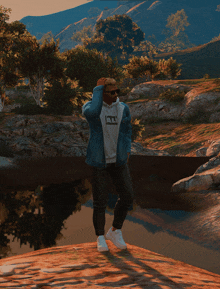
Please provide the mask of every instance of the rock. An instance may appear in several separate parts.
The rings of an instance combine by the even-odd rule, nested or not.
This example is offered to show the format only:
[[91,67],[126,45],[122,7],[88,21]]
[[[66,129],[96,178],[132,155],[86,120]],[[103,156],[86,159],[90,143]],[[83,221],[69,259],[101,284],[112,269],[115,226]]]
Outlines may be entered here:
[[199,192],[204,191],[204,193],[206,193],[214,189],[220,189],[220,155],[213,158],[212,158],[206,163],[198,168],[195,173],[191,176],[180,180],[174,183],[171,190],[173,192],[179,193],[186,192]]
[[151,155],[158,156],[171,156],[168,152],[161,150],[157,150],[145,148],[139,143],[137,142],[132,142],[131,147],[131,155],[149,155],[153,156]]
[[[79,157],[86,156],[89,137],[89,126],[85,118],[81,116],[73,122],[70,116],[70,121],[57,121],[53,120],[47,123],[40,121],[40,116],[28,116],[18,115],[10,119],[1,130],[1,139],[12,153],[14,157],[14,162],[18,159],[32,158],[59,157]],[[150,98],[154,98],[167,89],[174,88],[187,92],[183,104],[174,105],[162,100],[153,100],[145,103],[133,104],[128,104],[132,117],[152,117],[157,116],[169,119],[176,119],[190,113],[200,105],[204,110],[219,109],[215,103],[219,96],[213,93],[208,100],[209,93],[193,95],[190,87],[183,85],[175,85],[177,84],[163,86],[145,82],[135,86],[127,97],[133,99],[140,96],[141,92]],[[214,187],[218,186],[219,173],[218,168],[213,169],[213,163],[210,163],[203,172],[197,171],[193,176],[182,179],[172,185],[172,192],[189,192],[194,191],[209,190]],[[171,156],[168,152],[144,148],[140,143],[132,142],[131,147],[131,155],[162,156]],[[210,143],[209,147],[200,148],[195,154],[199,157],[212,157],[217,156],[220,150],[220,139]],[[3,152],[2,156],[7,157]]]
[[209,121],[210,122],[212,123],[219,122],[220,118],[220,112],[215,112],[210,116]]
[[[205,116],[210,114],[209,122],[216,122],[220,121],[220,113],[217,111],[220,110],[220,92],[213,92],[199,93],[194,89],[190,86],[177,84],[165,85],[161,85],[153,83],[146,82],[137,85],[122,99],[134,100],[140,98],[141,93],[145,97],[149,97],[149,101],[136,103],[129,103],[130,112],[132,117],[136,118],[140,118],[143,120],[147,120],[150,118],[160,118],[166,120],[174,120],[178,121],[186,119],[200,111],[204,112]],[[186,93],[183,101],[178,103],[172,103],[167,101],[163,99],[158,99],[159,95],[169,89],[174,89],[177,91]]]
[[206,156],[210,156],[211,157],[215,156],[219,153],[220,149],[220,139],[218,140],[212,141],[212,142],[209,147],[208,147],[206,152]]
[[172,192],[199,192],[203,191],[207,193],[214,189],[220,190],[220,138],[219,140],[211,141],[209,147],[203,147],[196,151],[196,156],[200,157],[204,156],[211,157],[209,161],[203,165],[199,167],[193,175],[187,178],[182,179],[172,185]]
[[214,113],[214,117],[211,115],[209,119],[209,122],[219,121],[220,119],[220,118],[216,118],[220,115],[215,113],[220,109],[220,93],[218,92],[213,92],[197,93],[196,89],[192,89],[192,90],[188,92],[185,96],[185,103],[186,107],[183,113],[183,116],[187,116],[191,115],[199,108],[202,112],[206,114],[210,112],[212,114]]
[[[66,156],[86,156],[89,137],[89,126],[85,118],[81,117],[78,121],[73,122],[69,121],[70,122],[55,121],[48,123],[41,123],[38,116],[20,116],[22,115],[11,118],[6,124],[6,128],[0,130],[2,135],[2,139],[13,153],[15,158],[24,157],[32,157],[36,158],[41,157]],[[171,155],[164,151],[147,149],[138,143],[132,142],[131,149],[131,155],[139,154],[144,155],[165,155],[167,156]]]
[[1,157],[0,155],[0,169],[4,169],[5,167],[9,167],[10,165],[10,167],[14,166],[13,159],[8,158],[4,157]]
[[[158,281],[161,288],[219,288],[220,276],[217,274],[201,268],[182,262],[134,245],[127,243],[127,250],[120,250],[109,241],[107,241],[110,253],[100,254],[97,250],[96,242],[89,242],[71,245],[59,246],[45,248],[15,256],[5,258],[0,260],[0,277],[4,288],[60,288],[58,287],[67,288],[111,288],[116,286],[123,289],[136,287],[139,288],[159,288]],[[141,259],[141,266],[137,266],[137,262]],[[94,276],[99,276],[99,278],[94,278]],[[114,273],[117,269],[117,274]]]
[[[220,93],[216,92],[211,92],[199,93],[194,89],[189,86],[173,84],[165,86],[146,82],[135,86],[127,96],[123,98],[123,102],[126,99],[132,100],[140,98],[140,94],[142,94],[150,99],[148,102],[136,103],[134,104],[128,103],[132,119],[133,118],[140,118],[144,120],[156,117],[169,120],[179,120],[182,118],[186,118],[194,114],[200,109],[205,115],[210,113],[209,122],[220,121],[220,102]],[[220,188],[220,139],[211,142],[209,147],[202,147],[196,151],[196,157],[204,157],[202,156],[213,157],[218,156],[214,162],[210,161],[202,167],[202,170],[197,170],[193,175],[175,182],[172,186],[171,190],[173,193],[192,192],[206,192],[206,193],[214,188]],[[155,99],[163,92],[169,89],[174,89],[186,92],[185,97],[183,102],[178,104],[171,104],[166,101]],[[215,166],[219,161],[219,167]]]
[[11,89],[6,89],[5,92],[6,96],[10,98],[11,99],[15,99],[18,95],[22,95],[28,97],[33,97],[31,93],[30,89],[25,89],[19,90],[21,89],[17,90]]
[[199,149],[196,151],[196,157],[199,157],[206,156],[207,148],[208,147],[203,147]]

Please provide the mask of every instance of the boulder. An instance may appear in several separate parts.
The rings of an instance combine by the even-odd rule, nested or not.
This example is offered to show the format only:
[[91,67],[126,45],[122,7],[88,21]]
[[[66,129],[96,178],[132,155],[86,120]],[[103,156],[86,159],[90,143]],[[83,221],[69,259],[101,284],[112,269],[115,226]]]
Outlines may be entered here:
[[208,157],[213,157],[218,155],[220,151],[220,139],[216,139],[218,140],[210,140],[207,142],[211,144],[207,147],[203,147],[197,150],[196,152],[196,156],[199,157],[207,156]]
[[[89,137],[89,125],[84,117],[80,117],[78,121],[73,122],[53,121],[49,123],[41,123],[38,116],[27,116],[19,115],[12,118],[5,124],[5,128],[0,130],[1,134],[0,138],[13,153],[15,158],[32,157],[36,158],[43,157],[66,156],[86,156]],[[131,149],[131,155],[139,154],[142,155],[162,155],[169,156],[170,154],[164,151],[158,150],[147,149],[138,143],[132,142]]]
[[[91,169],[85,162],[89,137],[89,126],[85,118],[80,116],[76,119],[70,116],[63,119],[63,121],[57,121],[53,117],[39,116],[29,116],[17,115],[7,119],[0,131],[2,148],[1,155],[8,158],[4,160],[14,165],[10,167],[1,166],[0,181],[4,192],[9,191],[13,188],[22,190],[29,189],[35,189],[39,184],[43,185],[58,184],[74,181],[80,179],[88,179],[92,177]],[[131,157],[129,161],[133,183],[137,193],[156,194],[161,195],[162,190],[169,192],[173,183],[182,178],[187,176],[186,171],[190,175],[201,165],[207,161],[208,157],[194,158],[179,158],[173,157],[165,151],[145,148],[138,142],[132,142],[131,147]],[[151,178],[152,174],[158,176],[162,183],[155,181],[146,187],[146,181],[148,177],[151,183]],[[7,147],[9,151],[5,152]]]
[[[1,142],[7,146],[13,156],[13,161],[24,159],[41,159],[51,157],[83,157],[85,161],[89,136],[89,126],[85,118],[81,116],[75,121],[54,121],[46,123],[40,121],[39,116],[28,116],[18,115],[9,119],[1,130]],[[176,119],[194,113],[199,105],[205,111],[209,112],[218,110],[219,106],[217,102],[219,98],[219,93],[206,93],[196,94],[189,86],[173,84],[164,86],[145,82],[135,86],[130,93],[125,97],[129,99],[139,98],[141,93],[153,100],[137,104],[128,103],[132,118],[140,116],[144,118],[157,116],[168,119]],[[173,184],[172,191],[177,192],[206,191],[218,187],[219,173],[219,168],[213,168],[213,162],[208,163],[203,172],[198,170],[191,176],[181,179]],[[163,100],[155,100],[162,91],[173,88],[186,92],[185,99],[182,104],[171,104]],[[148,156],[172,156],[165,151],[148,149],[143,147],[140,143],[132,142],[131,147],[131,155]],[[209,147],[200,148],[196,153],[197,157],[217,157],[217,161],[220,148],[220,139],[211,142]],[[3,158],[9,156],[2,153]]]
[[177,193],[195,192],[199,192],[203,191],[204,193],[207,192],[214,190],[212,189],[219,190],[220,188],[220,155],[217,156],[213,158],[212,158],[206,163],[202,165],[197,169],[193,175],[186,178],[181,179],[173,184],[171,190],[172,192]]
[[[209,122],[215,122],[220,121],[220,101],[220,92],[210,92],[200,93],[195,89],[193,89],[189,86],[176,84],[166,85],[160,85],[146,82],[137,85],[132,89],[130,93],[123,98],[123,102],[125,99],[132,100],[139,99],[141,94],[145,97],[149,97],[149,101],[145,102],[132,103],[128,103],[131,115],[134,118],[141,118],[143,120],[156,117],[169,120],[179,120],[182,118],[186,118],[195,114],[196,112],[201,111],[205,115],[209,115]],[[220,139],[211,142],[209,146],[200,148],[196,152],[196,157],[206,157],[215,158],[210,160],[209,162],[200,168],[191,176],[179,180],[172,185],[171,192],[175,193],[190,192],[209,192],[214,189],[220,189]],[[168,103],[167,101],[155,99],[159,97],[160,93],[167,91],[169,89],[175,89],[178,91],[182,91],[186,92],[184,99],[181,103],[175,104]],[[219,167],[215,164],[219,163]]]
[[12,167],[16,165],[13,163],[13,159],[5,157],[0,156],[0,169],[4,169],[6,167]]
[[[203,116],[209,115],[209,122],[216,122],[220,121],[220,112],[217,110],[220,110],[220,92],[212,92],[198,93],[198,91],[190,86],[178,84],[162,85],[156,84],[152,82],[146,82],[137,85],[124,97],[122,99],[132,100],[139,99],[141,95],[148,98],[148,101],[141,102],[135,103],[128,103],[130,110],[131,116],[134,118],[140,118],[143,120],[147,120],[150,118],[160,118],[166,120],[175,120],[177,121],[184,120],[193,115],[201,111],[205,115]],[[185,93],[184,101],[177,103],[172,103],[167,101],[163,99],[159,99],[159,95],[169,89],[174,90]]]

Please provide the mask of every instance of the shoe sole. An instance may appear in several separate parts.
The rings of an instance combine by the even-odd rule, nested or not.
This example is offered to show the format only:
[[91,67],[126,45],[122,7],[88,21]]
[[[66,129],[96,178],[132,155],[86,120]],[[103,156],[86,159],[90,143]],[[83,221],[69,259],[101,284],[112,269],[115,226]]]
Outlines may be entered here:
[[98,249],[98,252],[102,252],[109,251],[109,249]]
[[99,252],[109,251],[109,249],[106,243],[106,246],[100,246],[99,248],[97,243],[97,248],[98,252]]

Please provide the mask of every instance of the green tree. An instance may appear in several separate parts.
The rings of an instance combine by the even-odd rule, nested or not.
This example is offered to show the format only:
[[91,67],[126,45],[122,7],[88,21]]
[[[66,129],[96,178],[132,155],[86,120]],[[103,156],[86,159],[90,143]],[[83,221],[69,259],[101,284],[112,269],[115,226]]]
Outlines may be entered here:
[[54,41],[54,36],[52,32],[51,31],[46,33],[42,36],[42,37],[38,42],[41,44],[43,44],[45,40],[48,40],[50,43],[50,41]]
[[78,80],[80,87],[83,87],[85,92],[92,92],[94,87],[96,86],[97,80],[102,77],[111,77],[117,80],[121,79],[124,75],[123,70],[118,64],[117,59],[112,60],[109,56],[105,61],[102,53],[94,49],[92,50],[81,47],[77,47],[77,48],[66,51],[61,54],[65,57],[66,61],[65,74],[67,76],[72,80]]
[[184,26],[189,26],[190,24],[187,20],[188,16],[186,16],[184,9],[176,11],[176,14],[172,14],[168,17],[167,22],[167,23],[166,27],[170,28],[172,35],[177,36],[180,32],[185,30]]
[[0,86],[1,100],[3,100],[3,106],[4,108],[5,90],[8,87],[13,87],[17,85],[19,80],[21,76],[19,72],[20,62],[20,56],[21,52],[29,46],[33,44],[34,39],[26,29],[24,24],[20,23],[19,21],[15,21],[11,23],[6,23],[7,20],[9,20],[9,14],[7,13],[11,11],[10,7],[9,9],[8,9],[0,5],[0,40],[1,38],[0,45]]
[[190,42],[186,33],[184,32],[185,28],[184,26],[189,26],[190,24],[187,20],[188,16],[186,16],[184,9],[178,11],[174,14],[171,14],[167,19],[167,23],[166,27],[170,29],[163,29],[162,34],[169,36],[165,39],[166,40],[157,46],[160,48],[167,49],[168,47],[168,52],[177,50],[178,49],[182,49],[191,47],[195,47],[195,45],[191,43]]
[[69,78],[64,75],[60,80],[52,80],[49,86],[46,87],[43,99],[47,104],[45,108],[50,114],[61,115],[72,115],[74,109],[78,110],[77,111],[81,110],[82,105],[84,104],[83,100],[89,100],[85,97],[84,96],[83,89],[75,86],[75,82],[70,80]]
[[133,46],[138,46],[143,39],[144,41],[144,34],[141,30],[136,23],[134,23],[130,17],[124,14],[122,15],[115,15],[112,17],[107,17],[105,20],[101,19],[96,23],[96,32],[92,40],[87,38],[83,42],[83,47],[90,50],[95,49],[111,57],[117,57],[123,54],[131,54],[134,50]]
[[40,44],[36,42],[32,48],[28,47],[22,54],[22,58],[20,61],[20,65],[19,70],[23,77],[27,77],[29,80],[29,86],[33,97],[38,105],[41,106],[41,102],[44,95],[45,81],[50,83],[53,80],[57,80],[63,77],[64,73],[64,66],[65,68],[64,60],[60,57],[60,53],[58,49],[59,43],[59,39],[56,44],[52,39],[49,43],[46,39],[41,47]]
[[92,25],[91,25],[87,27],[84,27],[82,30],[75,33],[73,35],[71,38],[71,40],[78,42],[82,44],[84,39],[88,38],[92,38],[95,34],[92,29]]
[[89,11],[88,12],[88,13],[90,17],[94,17],[98,15],[102,12],[98,7],[91,7]]

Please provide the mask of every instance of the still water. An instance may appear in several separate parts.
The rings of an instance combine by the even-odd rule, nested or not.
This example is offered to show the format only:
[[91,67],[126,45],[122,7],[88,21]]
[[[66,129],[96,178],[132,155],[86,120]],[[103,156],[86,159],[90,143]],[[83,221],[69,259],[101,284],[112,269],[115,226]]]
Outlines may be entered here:
[[[45,187],[40,185],[33,191],[20,191],[8,193],[1,192],[0,197],[0,257],[4,258],[29,252],[49,247],[75,244],[91,242],[96,242],[97,238],[95,232],[92,219],[93,213],[93,205],[91,185],[88,180],[79,180],[71,183],[58,185],[52,185]],[[123,237],[125,242],[166,256],[209,271],[215,273],[220,274],[220,252],[219,248],[220,242],[220,220],[219,216],[220,208],[220,199],[215,205],[202,212],[193,212],[181,210],[163,210],[158,208],[142,206],[144,202],[139,200],[137,195],[135,201],[128,214],[122,228]],[[109,193],[109,201],[106,210],[106,217],[105,234],[112,225],[114,209],[117,199],[117,195]]]

